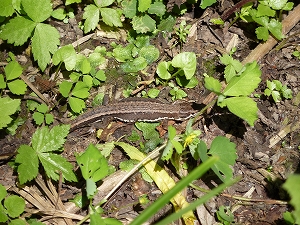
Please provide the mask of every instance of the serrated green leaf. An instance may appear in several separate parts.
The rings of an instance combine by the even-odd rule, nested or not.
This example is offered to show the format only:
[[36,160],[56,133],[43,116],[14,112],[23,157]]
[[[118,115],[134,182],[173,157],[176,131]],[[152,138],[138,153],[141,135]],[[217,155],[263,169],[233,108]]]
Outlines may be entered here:
[[300,187],[300,175],[298,174],[293,174],[292,176],[291,174],[283,185],[283,188],[288,192],[291,198],[290,203],[294,208],[295,209],[292,213],[294,217],[295,221],[296,224],[300,224],[300,191],[299,193]]
[[269,32],[267,28],[265,27],[259,27],[257,28],[256,28],[255,32],[257,36],[257,38],[264,41],[268,40],[269,36]]
[[77,57],[74,47],[70,44],[62,47],[59,49],[53,54],[52,61],[54,65],[58,65],[60,62],[64,62],[65,64],[66,69],[69,71],[73,70],[75,68]]
[[0,121],[0,129],[1,129],[7,126],[12,120],[13,119],[9,116],[16,112],[20,105],[21,101],[20,99],[12,99],[8,97],[1,98],[0,96],[0,106],[1,104],[0,111],[0,116],[1,114]]
[[252,98],[246,97],[230,97],[232,98],[228,98],[224,99],[223,104],[225,104],[232,113],[241,118],[245,120],[250,126],[254,126],[254,122],[258,119],[257,113],[258,109],[256,102],[251,99]]
[[226,96],[246,96],[251,94],[258,86],[261,80],[260,78],[261,72],[257,63],[253,62],[254,63],[250,63],[245,66],[245,70],[242,72],[240,76],[236,76],[231,79],[229,83],[225,89],[223,93]]
[[50,0],[41,0],[37,1],[27,0],[22,0],[22,2],[21,2],[24,9],[24,10],[27,14],[34,22],[39,23],[44,21],[51,16],[52,11],[52,6]]
[[60,125],[62,126],[57,126],[53,127],[49,132],[49,128],[47,127],[38,128],[32,137],[32,145],[33,149],[37,151],[37,153],[44,153],[56,151],[61,150],[65,141],[65,139],[69,132],[70,126],[71,125]]
[[7,42],[15,45],[16,46],[23,45],[28,39],[31,36],[34,29],[36,25],[36,23],[30,20],[23,17],[18,16],[9,20],[8,24],[5,25],[0,34],[0,38],[1,38],[8,41]]
[[270,90],[274,90],[276,88],[276,84],[275,83],[268,80],[266,82],[267,86]]
[[133,19],[132,18],[136,15],[137,11],[137,0],[125,0],[121,3],[122,5],[123,13],[125,17]]
[[34,112],[33,114],[33,118],[35,122],[37,125],[41,125],[44,121],[44,114],[43,114],[39,112]]
[[92,199],[92,197],[96,194],[97,190],[97,187],[95,181],[94,181],[91,179],[86,179],[86,193],[88,198],[91,199]]
[[121,27],[122,27],[122,23],[120,17],[122,15],[119,15],[118,11],[114,9],[110,8],[102,8],[101,7],[100,12],[103,22],[110,26]]
[[170,15],[167,18],[162,20],[158,26],[158,28],[161,32],[162,31],[172,32],[176,23],[176,20],[174,16]]
[[36,177],[38,173],[39,161],[35,150],[31,147],[27,145],[21,145],[17,151],[18,151],[18,153],[16,157],[15,162],[19,164],[17,170],[18,174],[18,178],[21,184],[23,184],[28,181],[30,181]]
[[141,48],[139,52],[139,56],[145,58],[148,64],[152,63],[158,59],[159,57],[159,51],[155,46],[149,45],[151,46],[145,46]]
[[104,177],[108,175],[108,163],[107,161],[101,153],[94,145],[90,144],[89,146],[84,153],[77,157],[76,158],[77,162],[79,165],[81,169],[82,175],[83,176],[85,180],[91,179],[92,181],[97,182],[104,178]]
[[12,93],[19,95],[25,94],[26,90],[27,90],[27,86],[25,82],[22,80],[15,80],[13,81],[12,81],[8,83],[7,82],[8,87]]
[[150,14],[154,14],[161,17],[162,16],[164,15],[166,11],[166,7],[164,3],[159,1],[155,1],[154,3],[150,5],[148,12]]
[[80,113],[85,107],[85,102],[81,99],[73,97],[70,97],[69,100],[69,104],[73,112],[74,111],[76,113]]
[[275,10],[273,10],[268,6],[267,5],[259,4],[257,8],[257,12],[256,16],[259,17],[263,16],[274,17],[275,15]]
[[99,20],[100,13],[98,7],[95,7],[97,6],[91,4],[91,5],[86,6],[84,9],[83,19],[85,19],[84,26],[84,33],[88,33],[90,31],[95,29],[98,24]]
[[7,17],[11,16],[14,12],[14,9],[12,4],[12,0],[2,0],[1,3],[0,12],[0,16]]
[[[40,161],[44,168],[47,175],[47,176],[56,181],[59,180],[60,174],[61,173],[64,179],[68,180],[69,181],[77,181],[77,179],[75,173],[73,172],[73,168],[72,164],[68,162],[65,158],[60,155],[55,154],[51,153],[39,152],[38,156]],[[54,127],[50,132],[55,128],[56,127]]]
[[4,202],[4,205],[7,210],[8,215],[12,218],[14,218],[20,216],[20,214],[24,212],[25,206],[25,201],[24,199],[20,197],[15,195],[11,195],[6,198]]
[[129,44],[125,47],[121,46],[119,46],[113,49],[113,55],[118,62],[125,62],[125,61],[133,59],[132,54],[132,49],[134,48],[134,44],[131,43]]
[[0,202],[2,202],[2,201],[5,197],[7,194],[6,188],[1,184],[0,185]]
[[68,97],[70,92],[73,85],[73,83],[68,81],[63,81],[59,86],[59,90],[62,95],[66,98]]
[[186,79],[191,79],[192,76],[194,76],[196,68],[196,56],[194,52],[182,52],[184,53],[180,53],[175,56],[172,61],[172,66],[178,68],[182,69],[184,72]]
[[46,124],[48,124],[48,125],[52,123],[54,121],[54,117],[50,114],[46,114],[45,117]]
[[218,94],[221,92],[221,83],[216,79],[212,77],[207,77],[207,75],[204,79],[204,84],[205,88],[209,90]]
[[18,78],[22,73],[23,69],[19,64],[19,63],[15,61],[12,61],[10,62],[6,65],[4,69],[5,71],[6,78],[8,81],[11,80]]
[[292,2],[287,2],[287,3],[282,9],[282,10],[289,11],[293,9],[294,3]]
[[37,60],[38,64],[42,71],[44,71],[47,65],[50,61],[51,57],[50,53],[54,54],[57,49],[57,47],[60,43],[60,39],[59,41],[60,36],[58,31],[53,27],[47,24],[43,24],[41,23],[36,26],[36,27],[32,40],[32,49],[33,55],[35,60]]
[[79,98],[86,98],[88,97],[90,93],[89,92],[89,87],[83,82],[77,82],[73,90],[72,91],[72,96],[75,96]]
[[46,104],[40,104],[37,108],[38,111],[42,113],[46,113],[48,110],[48,108]]
[[147,15],[141,16],[137,16],[133,17],[132,22],[131,21],[134,30],[138,33],[142,33],[153,32],[155,30],[156,26],[156,22],[150,16],[146,14]]
[[160,124],[158,123],[154,123],[140,122],[136,122],[135,125],[143,134],[143,137],[148,141],[145,143],[145,147],[144,152],[148,152],[156,148],[158,144],[160,144],[162,141],[156,129],[156,127]]
[[151,2],[151,0],[138,0],[138,11],[140,12],[144,12],[149,9]]
[[26,225],[28,224],[24,221],[26,220],[20,219],[19,218],[17,219],[11,220],[9,224],[10,225]]
[[271,93],[272,97],[275,102],[280,102],[281,101],[281,97],[279,91],[277,91],[273,90]]
[[268,25],[268,28],[271,33],[279,40],[283,39],[284,37],[284,35],[282,33],[282,23],[274,19],[271,19]]

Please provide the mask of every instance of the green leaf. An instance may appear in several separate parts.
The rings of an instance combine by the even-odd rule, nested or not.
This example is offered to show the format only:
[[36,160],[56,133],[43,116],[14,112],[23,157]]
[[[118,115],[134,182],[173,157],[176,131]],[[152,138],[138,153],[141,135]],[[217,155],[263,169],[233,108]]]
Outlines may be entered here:
[[139,52],[139,56],[145,58],[148,64],[155,62],[159,57],[159,51],[155,46],[149,45],[151,46],[146,46],[141,48]]
[[259,27],[257,28],[256,28],[255,32],[257,36],[257,38],[264,41],[268,40],[269,36],[269,32],[267,28],[265,27]]
[[259,17],[263,16],[274,17],[275,15],[275,10],[273,10],[268,6],[267,5],[259,4],[257,8],[257,12],[256,16]]
[[268,28],[271,33],[279,40],[283,39],[284,37],[284,35],[282,33],[282,23],[274,19],[271,19],[268,25]]
[[38,152],[39,152],[43,153],[56,151],[61,149],[62,148],[65,141],[66,136],[68,135],[69,129],[69,125],[62,125],[60,126],[56,126],[54,127],[49,131],[48,127],[43,127],[39,129],[36,130],[32,137],[32,147]]
[[73,97],[70,97],[69,100],[69,104],[73,112],[74,111],[76,113],[80,113],[82,110],[83,109],[85,108],[85,102],[81,99]]
[[95,78],[99,79],[98,80],[103,82],[106,81],[106,76],[104,71],[102,70],[101,70],[97,71],[97,73],[95,74]]
[[[51,153],[41,152],[39,150],[38,155],[39,159],[44,168],[47,175],[47,176],[56,181],[59,180],[60,175],[60,171],[63,177],[64,178],[69,181],[77,181],[76,175],[74,173],[72,164],[68,162],[65,158],[60,155],[55,154]],[[55,128],[56,127],[54,127],[50,132]]]
[[252,98],[246,97],[230,97],[232,98],[228,98],[224,99],[223,103],[227,106],[230,111],[231,112],[237,116],[245,120],[250,126],[254,126],[254,122],[258,119],[257,113],[258,109],[256,102],[251,99]]
[[221,83],[216,79],[212,77],[205,76],[204,80],[204,84],[205,88],[215,93],[219,94],[221,91]]
[[172,32],[174,27],[176,23],[176,21],[175,17],[174,17],[171,15],[170,14],[167,18],[162,20],[158,26],[158,29],[162,31]]
[[147,15],[141,16],[137,16],[133,17],[132,22],[131,21],[134,30],[138,33],[142,33],[153,32],[155,30],[156,26],[156,22],[150,16],[146,14]]
[[53,54],[52,61],[54,65],[58,65],[60,62],[64,62],[65,64],[66,69],[69,71],[73,70],[75,68],[77,56],[74,48],[71,44],[62,47],[59,49]]
[[65,9],[61,8],[59,8],[55,10],[51,13],[51,16],[55,18],[55,19],[62,20],[67,16],[67,12],[66,14]]
[[81,63],[81,71],[83,74],[87,74],[90,73],[91,69],[91,67],[90,63],[86,57]]
[[149,14],[154,14],[161,17],[165,14],[166,10],[166,7],[164,3],[159,1],[155,1],[154,3],[150,5],[150,7],[148,11]]
[[95,29],[98,24],[99,20],[100,13],[98,8],[94,5],[91,4],[91,5],[86,6],[84,9],[83,19],[85,19],[84,26],[84,33],[88,33],[90,31]]
[[185,79],[187,78],[183,76],[176,76],[175,78],[178,85],[185,88],[193,88],[197,86],[199,82],[197,78],[194,75],[191,79],[187,80],[189,79]]
[[1,104],[0,111],[0,116],[1,114],[0,121],[0,129],[1,129],[7,126],[12,120],[13,119],[9,116],[16,112],[20,105],[21,101],[20,99],[12,99],[8,97],[1,98],[0,96],[0,106]]
[[300,224],[300,191],[299,193],[300,187],[300,175],[298,174],[293,174],[292,176],[291,174],[283,185],[283,188],[288,192],[291,198],[290,203],[294,208],[294,210],[292,213],[295,219],[295,223],[298,224]]
[[119,46],[113,49],[113,55],[118,62],[124,62],[128,60],[133,59],[132,56],[132,49],[134,48],[134,44],[131,43],[129,44],[125,47],[121,46]]
[[280,91],[272,91],[271,93],[272,97],[275,102],[280,102],[281,100],[281,96],[279,92]]
[[0,202],[2,202],[2,201],[5,197],[7,194],[6,188],[1,184],[0,185]]
[[68,97],[70,92],[73,85],[73,83],[68,81],[66,81],[64,80],[59,86],[59,90],[63,97],[67,98]]
[[8,215],[12,218],[18,217],[19,216],[24,212],[25,206],[25,201],[24,199],[20,197],[15,195],[11,195],[6,198],[4,202],[4,205],[7,210]]
[[50,124],[54,121],[54,117],[50,114],[46,114],[45,117],[46,124]]
[[245,66],[245,70],[242,72],[240,76],[233,77],[225,89],[223,93],[226,96],[245,96],[249,95],[253,92],[255,88],[257,88],[261,80],[260,78],[261,72],[257,63],[253,61],[253,63],[248,64]]
[[194,76],[196,68],[196,56],[194,52],[182,52],[184,53],[180,53],[173,58],[172,62],[172,66],[177,68],[181,68],[184,72],[186,79],[191,79],[192,76]]
[[[10,225],[26,225],[28,224],[24,221],[26,220],[20,219],[13,219],[15,220],[11,220],[9,224]],[[40,225],[39,223],[38,225]]]
[[45,21],[46,19],[50,17],[53,10],[52,9],[51,1],[49,0],[41,0],[37,1],[27,0],[22,0],[22,5],[24,9],[24,10],[27,14],[33,21],[37,23]]
[[25,94],[26,90],[27,90],[27,86],[25,82],[22,80],[18,80],[20,79],[7,83],[8,87],[12,93],[19,95]]
[[116,0],[94,0],[95,4],[100,8],[101,7],[106,7],[112,4],[114,4],[112,3]]
[[0,16],[7,17],[11,16],[14,12],[14,9],[12,4],[12,0],[2,0],[1,3],[0,12]]
[[[212,169],[216,174],[223,182],[226,181],[230,180],[233,176],[233,171],[231,167],[229,166],[233,166],[235,163],[236,158],[237,160],[237,156],[235,146],[237,146],[233,143],[227,138],[222,136],[218,136],[212,141],[210,149],[207,153],[212,156],[216,156],[220,159],[213,165]],[[225,177],[225,178],[221,175],[222,173]]]
[[84,153],[78,156],[76,156],[77,163],[79,164],[82,174],[83,178],[86,180],[90,179],[95,182],[97,182],[104,178],[104,177],[108,175],[108,163],[106,159],[101,153],[94,145],[90,144],[89,146]]
[[17,170],[18,174],[18,178],[21,184],[24,184],[25,182],[30,181],[35,178],[38,174],[39,161],[36,153],[34,149],[31,147],[27,145],[21,145],[17,151],[18,153],[16,157],[15,162],[19,164]]
[[126,62],[121,65],[122,70],[126,73],[130,73],[137,72],[144,69],[147,65],[147,63],[146,59],[142,57],[139,57],[132,60],[133,61],[128,61]]
[[23,45],[28,39],[31,36],[34,29],[36,25],[36,23],[30,20],[23,17],[18,16],[14,18],[9,20],[8,24],[5,25],[0,34],[0,38],[1,38],[8,41],[7,42],[15,45],[16,46]]
[[156,72],[160,78],[166,80],[171,79],[171,73],[170,75],[169,71],[171,67],[171,62],[167,62],[163,61],[159,63],[157,67],[157,71]]
[[201,9],[205,9],[210,6],[214,4],[217,0],[202,0],[200,5]]
[[0,74],[0,89],[5,89],[6,87],[6,82],[5,82],[3,74]]
[[9,219],[7,215],[6,209],[4,208],[2,204],[0,204],[0,222],[4,223],[5,222]]
[[79,98],[83,98],[83,99],[88,97],[89,95],[89,88],[85,83],[80,81],[81,82],[77,82],[73,90],[72,91],[72,96],[75,96]]
[[156,129],[156,127],[160,124],[158,123],[154,123],[140,122],[136,122],[135,125],[143,134],[143,136],[147,141],[145,145],[145,149],[142,151],[147,152],[156,148],[158,144],[160,144],[162,141]]
[[43,114],[39,112],[34,112],[33,114],[33,118],[35,122],[37,125],[41,125],[44,121],[44,114]]
[[121,2],[122,7],[124,16],[131,19],[136,15],[137,11],[137,0],[125,0]]
[[149,9],[151,2],[151,0],[138,0],[138,11],[140,12],[144,12]]
[[276,10],[281,10],[286,4],[288,0],[269,0],[268,3],[269,1],[269,6]]
[[11,80],[18,78],[22,73],[23,69],[19,64],[19,63],[15,61],[12,61],[10,62],[6,65],[4,69],[5,71],[6,78],[8,81]]
[[69,5],[75,3],[81,3],[81,0],[66,0],[65,5]]
[[100,11],[102,18],[103,22],[110,26],[121,27],[122,27],[122,23],[120,17],[120,16],[117,10],[110,8],[101,8]]
[[41,23],[36,26],[36,27],[32,40],[32,50],[34,58],[34,59],[38,61],[38,64],[42,71],[44,71],[51,58],[50,53],[54,54],[57,49],[57,47],[60,43],[59,39],[60,37],[59,32],[53,27],[47,24],[43,24]]
[[88,198],[91,199],[92,199],[94,195],[95,195],[97,191],[97,187],[95,181],[94,181],[91,179],[86,179],[86,193]]

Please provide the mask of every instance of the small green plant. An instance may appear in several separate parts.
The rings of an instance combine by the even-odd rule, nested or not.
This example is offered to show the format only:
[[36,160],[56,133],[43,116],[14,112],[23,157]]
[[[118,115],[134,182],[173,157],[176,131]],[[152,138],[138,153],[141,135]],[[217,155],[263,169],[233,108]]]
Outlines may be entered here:
[[[53,10],[50,0],[42,0],[35,2],[28,0],[23,0],[13,4],[8,4],[8,7],[3,7],[5,16],[12,16],[15,11],[20,15],[10,19],[8,23],[4,25],[0,34],[0,38],[7,41],[8,43],[12,43],[16,46],[23,45],[30,37],[31,41],[32,52],[35,60],[37,60],[39,67],[43,72],[51,59],[51,54],[54,54],[57,49],[57,47],[60,43],[60,37],[59,33],[55,28],[50,25],[43,23],[45,21],[50,17]],[[9,0],[4,2],[9,3]]]
[[68,71],[76,70],[70,74],[71,81],[64,80],[60,83],[59,88],[60,92],[64,98],[68,98],[68,102],[73,112],[79,113],[85,108],[85,104],[84,100],[89,96],[91,87],[95,87],[100,85],[100,83],[106,81],[106,76],[104,70],[95,70],[98,66],[105,63],[105,58],[106,50],[100,47],[98,47],[87,57],[81,54],[76,54],[76,53],[72,45],[67,45],[59,49],[53,56],[53,64],[56,65],[60,64],[64,61],[65,67]]
[[25,94],[26,90],[27,90],[27,86],[24,81],[20,79],[23,69],[15,59],[13,55],[11,55],[11,57],[12,61],[11,61],[6,65],[4,69],[5,75],[1,74],[0,75],[0,90],[8,87],[8,88],[12,93],[17,95],[21,95]]
[[218,98],[217,105],[221,107],[227,107],[230,112],[243,119],[251,126],[254,126],[254,122],[258,119],[257,114],[258,108],[256,102],[252,98],[248,97],[258,86],[261,80],[260,78],[261,72],[257,63],[256,62],[250,63],[244,66],[238,61],[233,59],[231,55],[226,54],[221,57],[221,61],[226,65],[224,75],[226,82],[226,86],[223,90],[221,82],[214,78],[209,76],[205,75],[204,82],[205,87],[209,90],[217,94]]
[[280,102],[283,98],[287,99],[291,99],[292,97],[292,90],[287,87],[287,85],[282,85],[282,84],[279,80],[275,80],[271,81],[267,80],[266,83],[267,83],[267,87],[264,92],[265,95],[269,97],[269,96],[273,96],[272,97],[275,102]]
[[149,36],[137,36],[136,39],[131,38],[128,45],[124,47],[121,45],[117,45],[114,43],[110,44],[114,47],[112,54],[112,55],[117,61],[122,63],[121,65],[121,69],[126,73],[135,73],[144,69],[149,65],[154,62],[159,58],[159,50],[154,46],[150,44],[150,40]]
[[21,102],[21,100],[19,99],[12,99],[8,97],[0,97],[0,106],[1,104],[0,111],[1,116],[0,119],[0,129],[2,129],[8,126],[13,120],[12,115],[16,113],[19,109]]
[[8,194],[5,187],[4,186],[0,184],[0,223],[16,224],[25,225],[26,223],[25,221],[19,218],[16,217],[18,217],[24,212],[25,206],[25,200],[22,198],[18,196],[14,195],[8,195]]
[[186,25],[186,21],[184,20],[180,22],[179,28],[175,27],[175,33],[178,37],[180,43],[182,44],[186,42],[186,38],[190,32],[189,30],[191,27],[191,25]]
[[54,152],[62,152],[65,139],[69,132],[69,125],[62,125],[60,126],[54,126],[51,130],[47,127],[38,128],[32,137],[32,145],[22,145],[18,148],[16,157],[14,162],[17,169],[19,181],[23,184],[34,179],[38,175],[39,171],[39,163],[43,166],[48,177],[54,180],[58,180],[60,171],[64,179],[71,181],[77,181],[76,175],[74,173],[72,169],[73,167],[66,159],[59,155]]
[[41,125],[45,120],[45,122],[47,125],[51,124],[54,120],[53,116],[49,113],[46,112],[48,112],[48,108],[47,105],[43,104],[41,104],[37,106],[37,111],[33,113],[33,118],[36,124],[39,125]]
[[293,55],[294,56],[300,60],[300,51],[296,50],[292,53]]
[[106,0],[100,1],[94,0],[94,4],[90,4],[84,8],[83,20],[84,19],[85,19],[84,26],[84,32],[86,33],[91,31],[95,29],[99,23],[100,17],[101,16],[102,21],[109,26],[122,27],[121,17],[122,13],[121,9],[116,9],[112,8],[112,5],[117,1],[113,0]]
[[55,10],[51,13],[51,16],[59,20],[61,20],[65,23],[68,23],[70,18],[74,18],[75,17],[74,12],[74,11],[71,7],[67,12],[66,10],[62,8],[59,8]]
[[244,22],[256,22],[259,26],[255,31],[258,39],[265,41],[268,39],[270,32],[276,39],[280,40],[285,37],[282,33],[282,24],[280,21],[280,16],[278,16],[277,11],[279,11],[281,16],[282,11],[290,11],[293,7],[293,3],[286,0],[282,0],[276,1],[267,0],[263,1],[258,1],[258,4],[257,8],[253,8],[253,3],[248,3],[243,6],[240,13],[236,13],[237,17],[241,18]]

